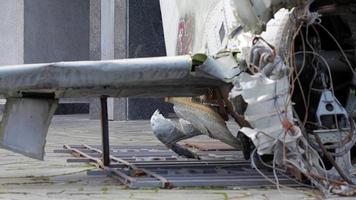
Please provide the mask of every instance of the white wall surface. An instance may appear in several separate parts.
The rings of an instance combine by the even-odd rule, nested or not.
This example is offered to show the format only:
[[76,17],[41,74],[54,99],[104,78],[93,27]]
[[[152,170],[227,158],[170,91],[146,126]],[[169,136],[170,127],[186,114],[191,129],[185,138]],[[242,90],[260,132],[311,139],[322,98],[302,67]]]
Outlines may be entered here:
[[23,39],[24,27],[24,8],[23,6],[25,1],[21,0],[0,0],[0,65],[4,65],[21,64],[23,63],[24,37]]

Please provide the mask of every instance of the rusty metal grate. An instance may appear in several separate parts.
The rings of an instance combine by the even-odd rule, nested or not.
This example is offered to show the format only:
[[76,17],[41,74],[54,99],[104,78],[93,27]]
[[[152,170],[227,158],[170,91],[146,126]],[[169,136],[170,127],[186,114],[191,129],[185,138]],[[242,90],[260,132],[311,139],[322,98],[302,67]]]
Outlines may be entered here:
[[[251,168],[250,162],[241,160],[241,151],[222,150],[220,151],[199,151],[198,154],[204,159],[200,160],[188,159],[180,157],[163,146],[110,146],[110,166],[105,166],[102,161],[102,155],[101,146],[95,145],[64,145],[64,149],[56,150],[54,152],[63,153],[70,153],[77,158],[71,158],[66,161],[71,162],[86,162],[92,164],[103,170],[101,172],[119,180],[124,184],[131,188],[146,188],[159,187],[163,188],[200,186],[221,187],[231,186],[251,188],[252,187],[273,186],[274,184],[264,178],[255,170]],[[291,186],[298,186],[297,182],[285,174],[278,173],[279,184]],[[273,172],[269,170],[265,169],[261,171],[270,179],[274,179]],[[99,172],[96,171],[88,174],[96,174]]]

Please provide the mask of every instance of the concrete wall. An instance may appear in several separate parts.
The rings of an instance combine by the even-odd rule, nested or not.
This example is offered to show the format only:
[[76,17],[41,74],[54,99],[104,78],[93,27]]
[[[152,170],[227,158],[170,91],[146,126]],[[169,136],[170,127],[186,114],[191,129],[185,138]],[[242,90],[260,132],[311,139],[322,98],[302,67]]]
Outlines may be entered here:
[[90,1],[86,0],[25,0],[24,4],[24,63],[50,62],[59,61],[88,60],[89,58],[89,21]]
[[101,56],[101,5],[101,0],[90,0],[89,22],[89,59],[92,60],[100,60]]
[[23,26],[24,22],[23,21],[23,15],[24,9],[23,4],[23,0],[1,0],[0,3],[0,65],[17,64],[23,64],[23,42],[24,44],[23,35],[23,31],[24,33]]

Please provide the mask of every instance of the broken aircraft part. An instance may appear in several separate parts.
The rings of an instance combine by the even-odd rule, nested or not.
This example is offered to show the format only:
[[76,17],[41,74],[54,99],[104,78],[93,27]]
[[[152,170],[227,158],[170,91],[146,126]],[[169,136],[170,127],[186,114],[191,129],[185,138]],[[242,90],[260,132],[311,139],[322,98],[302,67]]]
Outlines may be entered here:
[[[9,99],[3,123],[1,136],[3,147],[37,158],[42,158],[45,134],[57,99],[69,97],[97,97],[101,96],[124,97],[128,96],[143,97],[168,96],[167,102],[172,103],[181,123],[176,124],[155,112],[152,118],[153,130],[160,141],[175,151],[187,156],[195,157],[176,143],[182,139],[204,134],[237,148],[242,146],[245,154],[250,154],[252,164],[258,168],[255,161],[262,155],[272,155],[272,160],[260,163],[272,166],[275,171],[282,168],[291,172],[301,181],[309,180],[326,194],[332,192],[345,195],[355,194],[356,172],[351,159],[356,159],[354,110],[355,100],[356,25],[355,1],[347,0],[324,1],[320,0],[265,0],[261,1],[235,0],[160,0],[167,53],[168,57],[86,62],[70,62],[0,67],[0,95]],[[25,121],[28,116],[22,116],[18,113],[33,111],[32,104],[43,105],[43,114],[32,114],[38,127],[34,127],[27,123],[18,124],[15,120]],[[240,126],[239,130],[228,130],[225,122],[230,116]],[[23,142],[19,142],[17,138],[29,138],[30,147]],[[38,129],[39,137],[28,137]],[[246,135],[237,137],[232,133],[237,133]],[[255,148],[245,148],[253,143]],[[30,129],[28,133],[17,129],[23,130]]]
[[177,56],[173,57],[166,57],[102,61],[63,62],[61,63],[39,64],[0,67],[0,94],[7,99],[6,107],[1,126],[1,143],[4,148],[38,159],[43,159],[45,139],[52,115],[56,107],[58,98],[73,97],[98,97],[102,96],[121,97],[129,96],[144,97],[167,96],[171,95],[184,96],[193,96],[205,94],[211,87],[226,85],[226,83],[212,76],[206,76],[209,72],[202,68],[193,70],[193,61],[192,56]]
[[[262,155],[273,154],[272,166],[285,168],[295,172],[295,176],[302,180],[301,174],[324,192],[336,191],[340,194],[354,194],[354,167],[351,161],[352,153],[355,142],[354,120],[346,110],[355,111],[346,108],[355,98],[350,97],[350,91],[354,90],[353,81],[356,74],[354,69],[356,40],[355,19],[354,11],[345,9],[345,5],[356,5],[351,1],[335,1],[330,5],[325,1],[285,1],[281,0],[271,1],[236,1],[232,0],[220,1],[194,1],[161,0],[163,21],[168,55],[175,55],[180,53],[175,47],[188,49],[194,53],[217,55],[222,52],[230,52],[238,64],[239,72],[231,79],[233,88],[228,96],[235,112],[226,112],[231,116],[236,115],[247,122],[238,130],[245,156],[257,152]],[[189,42],[180,39],[182,35],[176,33],[172,27],[177,27],[176,21],[184,22],[188,18],[190,26],[184,26],[185,37],[189,36]],[[227,111],[229,103],[221,101],[219,105],[209,104],[216,110],[223,105]],[[250,146],[252,141],[257,150],[245,147]],[[239,31],[243,26],[245,33]],[[183,118],[191,122],[196,120]],[[212,75],[220,76],[218,72]],[[219,103],[219,97],[214,98]],[[245,134],[250,140],[240,134]],[[325,17],[320,15],[327,13]],[[220,114],[225,112],[215,112]]]

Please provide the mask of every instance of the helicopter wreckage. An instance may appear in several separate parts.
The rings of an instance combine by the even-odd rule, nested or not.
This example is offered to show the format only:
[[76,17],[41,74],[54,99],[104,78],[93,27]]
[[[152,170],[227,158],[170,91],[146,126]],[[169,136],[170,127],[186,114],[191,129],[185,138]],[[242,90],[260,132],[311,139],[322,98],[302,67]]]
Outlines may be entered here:
[[[182,140],[203,134],[242,150],[246,159],[250,159],[256,169],[262,166],[271,168],[275,171],[290,171],[300,182],[309,182],[327,194],[356,195],[356,170],[354,166],[356,133],[354,108],[356,104],[355,90],[356,32],[356,4],[346,0],[323,1],[285,0],[264,0],[260,1],[236,0],[160,0],[167,53],[168,57],[98,61],[69,62],[15,66],[5,66],[0,68],[0,92],[7,101],[1,127],[1,147],[38,159],[43,159],[46,134],[59,98],[76,97],[98,97],[102,96],[123,97],[166,97],[166,101],[173,104],[179,120],[167,119],[157,111],[152,115],[151,124],[155,136],[170,149],[183,156],[200,159],[195,153],[177,143]],[[232,118],[239,126],[239,130],[229,130],[225,122]],[[273,182],[278,185],[277,177]]]

